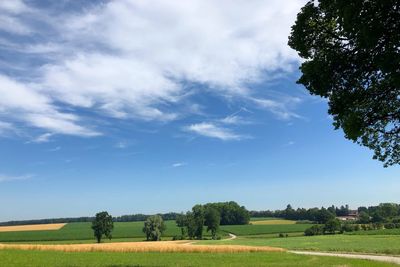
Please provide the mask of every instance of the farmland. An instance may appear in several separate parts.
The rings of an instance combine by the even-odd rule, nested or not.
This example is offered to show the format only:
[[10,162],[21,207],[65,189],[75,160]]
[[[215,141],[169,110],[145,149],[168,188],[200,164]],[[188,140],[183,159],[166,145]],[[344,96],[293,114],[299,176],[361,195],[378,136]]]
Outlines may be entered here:
[[[282,238],[278,238],[277,235],[267,237],[254,235],[256,236],[252,236],[238,237],[237,239],[233,240],[220,241],[219,243],[226,245],[231,244],[254,246],[268,246],[285,248],[291,250],[327,251],[357,253],[385,254],[398,255],[400,254],[400,236],[392,235],[334,235],[312,236],[310,237],[302,236]],[[201,241],[197,244],[210,244],[210,241]]]
[[[190,259],[190,255],[193,255],[194,266],[199,266],[210,260],[217,266],[221,264],[232,266],[261,266],[271,264],[281,266],[289,266],[297,260],[301,260],[301,266],[331,266],[346,263],[346,266],[392,266],[387,264],[357,260],[299,255],[294,255],[282,252],[268,252],[270,247],[291,250],[324,251],[354,253],[362,253],[400,255],[400,237],[398,229],[362,231],[339,235],[303,236],[303,231],[311,224],[296,224],[292,221],[264,218],[257,220],[251,220],[251,224],[245,225],[225,225],[220,227],[220,235],[225,239],[221,240],[184,241],[168,242],[142,242],[145,236],[142,232],[143,222],[119,222],[114,224],[113,240],[104,240],[104,244],[96,245],[90,223],[68,223],[59,230],[0,232],[0,243],[4,243],[0,248],[0,257],[5,266],[17,266],[26,265],[24,261],[30,258],[34,259],[29,266],[47,266],[42,264],[47,259],[51,262],[62,256],[61,262],[57,262],[57,266],[72,266],[66,262],[77,262],[76,266],[110,266],[105,263],[110,259],[115,259],[114,264],[125,264],[129,261],[139,264],[155,265],[159,264],[166,265],[173,261],[175,266],[185,266]],[[163,240],[171,240],[173,235],[180,235],[180,230],[176,225],[175,221],[166,221],[167,229],[163,236]],[[235,240],[225,240],[229,232],[238,236]],[[288,234],[287,237],[277,238],[279,233]],[[110,255],[106,260],[99,262],[103,255]],[[15,255],[19,255],[18,260],[12,259]],[[127,254],[128,251],[142,253]],[[101,255],[94,260],[94,255]],[[267,251],[262,253],[256,250],[262,250]],[[193,252],[209,252],[189,254]],[[241,253],[228,254],[236,251]],[[247,251],[253,251],[250,255]]]
[[[91,228],[91,223],[82,222],[84,223],[69,223],[59,230],[55,231],[37,231],[15,232],[0,232],[0,242],[21,242],[44,241],[65,241],[88,240],[93,243],[93,232]],[[143,240],[144,236],[143,231],[142,233],[143,222],[118,222],[114,224],[113,238],[117,239],[124,238],[138,238]],[[164,235],[165,237],[169,238],[180,233],[179,228],[175,226],[175,221],[166,221],[167,229]]]
[[10,226],[0,226],[0,232],[9,232],[28,231],[34,231],[53,230],[58,230],[65,226],[65,223],[59,223],[57,224],[48,224],[30,225]]
[[250,235],[271,234],[301,232],[305,232],[303,231],[311,225],[307,224],[261,224],[259,225],[237,225],[221,226],[221,230],[228,232],[241,236],[242,235]]
[[278,266],[282,267],[291,266],[307,267],[316,266],[336,266],[369,267],[380,267],[393,266],[393,264],[376,262],[363,260],[347,259],[331,257],[324,257],[297,255],[282,252],[264,253],[257,252],[249,253],[158,253],[154,252],[150,253],[132,253],[110,252],[73,252],[43,251],[4,250],[0,250],[0,256],[3,266],[13,267],[26,266],[34,267],[51,266],[64,267],[77,266],[98,267],[121,266],[226,266],[239,267],[246,266]]
[[[55,231],[36,231],[14,232],[0,232],[0,242],[46,242],[50,241],[54,243],[67,243],[94,242],[93,233],[91,229],[91,223],[84,222],[80,223],[69,223],[59,230]],[[268,234],[285,233],[302,232],[310,225],[300,224],[268,224],[264,225],[233,225],[221,226],[220,230],[220,234],[222,237],[227,236],[227,233],[232,233],[236,235],[255,235]],[[122,241],[124,239],[128,239],[125,241],[141,241],[144,239],[144,235],[142,231],[143,222],[118,222],[114,224],[113,240]],[[180,234],[180,230],[176,225],[175,221],[166,221],[167,230],[164,234],[164,240],[169,240],[174,236]],[[276,219],[275,223],[280,223],[280,221]],[[205,236],[209,233],[204,232]]]

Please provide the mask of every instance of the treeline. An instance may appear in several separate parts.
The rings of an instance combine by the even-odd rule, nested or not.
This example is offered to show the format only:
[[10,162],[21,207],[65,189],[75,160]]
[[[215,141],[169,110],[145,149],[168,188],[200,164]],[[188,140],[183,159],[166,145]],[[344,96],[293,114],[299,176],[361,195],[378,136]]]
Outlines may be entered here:
[[[95,219],[95,217],[77,217],[73,218],[58,218],[44,219],[28,220],[14,221],[0,222],[0,226],[7,226],[39,224],[62,223],[85,222],[93,222]],[[152,215],[138,214],[133,214],[131,215],[125,215],[114,217],[112,218],[113,222],[125,222],[144,221]],[[163,214],[159,214],[163,220],[175,220],[178,213],[172,212]]]
[[186,212],[186,214],[179,214],[176,219],[176,224],[181,230],[181,236],[175,236],[174,239],[203,239],[203,229],[205,225],[207,232],[211,232],[212,239],[219,239],[218,232],[220,225],[225,225],[248,224],[250,220],[250,214],[244,206],[239,206],[234,200],[229,202],[209,203],[202,205],[199,204],[194,206],[191,211]]
[[350,210],[348,205],[337,207],[333,206],[333,205],[327,208],[322,207],[320,208],[308,208],[310,209],[301,208],[293,209],[291,205],[287,205],[286,209],[273,211],[269,210],[261,211],[250,211],[250,217],[274,217],[295,220],[305,220],[325,224],[331,217],[344,216],[348,216],[356,211],[357,212],[360,223],[383,223],[392,222],[393,220],[397,221],[400,216],[400,205],[395,203],[382,203],[376,206],[363,207],[358,207],[357,210]]

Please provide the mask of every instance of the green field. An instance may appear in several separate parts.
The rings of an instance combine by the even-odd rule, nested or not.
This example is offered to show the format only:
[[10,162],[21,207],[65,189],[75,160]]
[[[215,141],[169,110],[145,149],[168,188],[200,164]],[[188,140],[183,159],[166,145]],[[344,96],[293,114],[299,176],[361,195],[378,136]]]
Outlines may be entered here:
[[[94,240],[93,231],[91,228],[91,223],[82,222],[84,223],[70,223],[59,230],[51,231],[34,231],[12,232],[0,232],[0,242],[20,242],[43,241],[65,241]],[[134,238],[142,240],[146,237],[142,231],[143,222],[118,222],[114,224],[113,237],[114,239],[129,238]],[[167,238],[180,234],[180,229],[176,226],[175,221],[166,221],[167,229],[163,236]]]
[[372,230],[364,231],[365,230],[358,231],[345,233],[348,235],[400,235],[400,229],[396,228],[398,229],[388,229]]
[[[390,235],[324,235],[322,236],[314,236],[308,237],[304,236],[283,238],[254,238],[240,237],[234,240],[219,241],[219,244],[245,245],[256,246],[268,246],[279,247],[294,250],[326,251],[347,252],[375,253],[380,254],[387,254],[400,255],[400,236]],[[210,244],[210,242],[202,241],[197,244]]]
[[293,224],[277,225],[272,224],[268,225],[231,225],[221,226],[221,230],[240,236],[243,235],[253,235],[282,233],[305,232],[303,231],[311,226],[308,224]]
[[[48,242],[48,241],[56,243],[75,243],[90,242],[94,241],[93,232],[91,229],[91,223],[70,223],[59,230],[51,231],[34,231],[12,232],[0,232],[0,242]],[[220,234],[222,237],[227,236],[227,233],[232,233],[236,235],[259,235],[268,234],[287,233],[302,232],[310,225],[302,224],[295,224],[291,225],[237,225],[221,226],[220,230]],[[141,241],[145,237],[142,231],[143,226],[143,222],[118,222],[114,224],[113,241],[124,241],[123,239],[127,239],[126,241]],[[176,226],[175,221],[166,221],[167,229],[163,236],[165,241],[176,235],[180,235],[180,229]],[[208,233],[204,232],[204,236],[208,236]]]
[[125,253],[115,252],[111,253],[103,252],[73,252],[35,251],[5,250],[0,251],[1,266],[8,267],[41,267],[46,266],[69,267],[76,266],[95,267],[125,267],[148,266],[230,266],[234,267],[251,266],[277,266],[281,267],[290,266],[308,267],[315,266],[346,266],[373,267],[396,266],[392,264],[361,260],[347,259],[332,257],[322,257],[298,255],[287,253]]

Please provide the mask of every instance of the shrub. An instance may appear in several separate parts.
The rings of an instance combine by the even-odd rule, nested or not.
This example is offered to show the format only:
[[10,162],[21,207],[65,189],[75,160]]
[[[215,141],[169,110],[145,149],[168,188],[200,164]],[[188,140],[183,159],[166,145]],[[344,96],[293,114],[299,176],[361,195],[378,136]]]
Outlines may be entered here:
[[304,232],[305,236],[307,236],[322,235],[323,233],[323,227],[319,225],[314,225],[309,228],[307,228]]
[[387,229],[392,229],[396,228],[396,225],[393,223],[386,223],[385,225],[384,223],[384,228]]

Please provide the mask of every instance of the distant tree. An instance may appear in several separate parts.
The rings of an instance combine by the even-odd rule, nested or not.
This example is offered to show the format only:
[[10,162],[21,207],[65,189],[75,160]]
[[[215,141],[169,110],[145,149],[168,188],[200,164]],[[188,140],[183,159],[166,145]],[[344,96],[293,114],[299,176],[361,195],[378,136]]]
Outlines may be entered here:
[[323,226],[323,231],[324,233],[335,234],[336,232],[341,230],[341,225],[340,221],[336,218],[332,218],[334,219],[330,219],[326,222],[324,228]]
[[366,224],[370,222],[370,217],[368,213],[364,211],[361,211],[359,214],[359,218],[358,222],[362,224]]
[[112,216],[107,213],[109,212],[104,211],[102,212],[97,213],[91,227],[92,228],[94,232],[94,236],[96,237],[97,243],[100,243],[103,236],[103,235],[111,240],[112,236],[113,224]]
[[318,212],[317,215],[316,221],[319,223],[324,224],[328,221],[336,217],[335,216],[335,215],[330,212],[326,209],[322,207]]
[[162,218],[160,215],[154,215],[149,217],[148,217],[144,223],[143,232],[145,233],[147,241],[151,240],[152,241],[157,241],[161,240],[162,233],[166,230],[166,227]]
[[203,235],[203,228],[205,220],[205,209],[203,205],[195,205],[192,209],[193,217],[195,226],[194,233],[195,237],[198,239],[202,239]]
[[239,206],[236,202],[232,201],[228,201],[230,202],[207,203],[207,204],[203,206],[206,208],[210,206],[211,206],[219,211],[221,218],[221,225],[239,225],[248,224],[250,220],[250,212],[243,206]]
[[332,116],[336,130],[342,127],[346,138],[372,149],[374,153],[374,158],[384,162],[384,167],[400,163],[400,96],[400,55],[399,51],[400,43],[400,7],[398,0],[373,1],[365,0],[354,1],[322,0],[317,1],[311,0],[302,8],[292,29],[288,44],[291,48],[295,49],[304,60],[300,68],[303,76],[297,81],[306,87],[311,93],[328,99],[329,112]]
[[315,225],[311,226],[312,227],[306,229],[304,233],[307,236],[322,235],[323,233],[323,226],[319,225]]
[[220,224],[220,220],[221,218],[219,213],[216,209],[212,207],[208,207],[205,211],[205,224],[207,227],[207,232],[211,231],[212,237],[212,239],[216,239],[217,237],[217,232],[219,228]]

